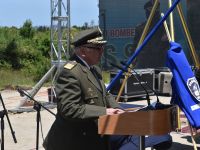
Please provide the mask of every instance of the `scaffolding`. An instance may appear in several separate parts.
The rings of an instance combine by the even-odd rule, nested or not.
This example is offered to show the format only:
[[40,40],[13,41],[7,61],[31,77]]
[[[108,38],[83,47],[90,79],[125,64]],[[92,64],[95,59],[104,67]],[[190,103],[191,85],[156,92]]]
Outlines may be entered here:
[[[34,97],[45,82],[50,78],[51,78],[51,87],[52,85],[51,92],[51,98],[50,102],[53,102],[53,95],[55,95],[55,93],[53,89],[56,78],[60,71],[60,67],[69,59],[70,43],[70,0],[67,0],[65,4],[62,0],[51,0],[51,29],[50,33],[51,57],[51,67],[48,71],[40,80],[34,87],[31,91],[30,94],[31,97]],[[18,108],[24,106],[25,102],[29,99],[26,96],[23,100],[22,99],[17,107]]]
[[51,42],[51,61],[52,67],[54,67],[57,69],[56,70],[55,74],[51,76],[52,82],[51,94],[51,103],[53,100],[53,95],[55,95],[54,88],[54,84],[58,75],[60,72],[60,67],[69,59],[70,41],[70,0],[67,0],[67,3],[65,4],[61,1],[63,0],[51,0],[51,32],[50,36]]

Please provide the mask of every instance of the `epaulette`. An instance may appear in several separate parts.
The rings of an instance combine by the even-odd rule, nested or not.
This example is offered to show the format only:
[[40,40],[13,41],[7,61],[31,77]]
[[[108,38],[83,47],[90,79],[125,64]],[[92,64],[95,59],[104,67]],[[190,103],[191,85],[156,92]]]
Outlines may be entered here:
[[65,66],[64,64],[64,68],[68,69],[72,69],[75,65],[76,67],[77,62],[75,61],[69,61]]

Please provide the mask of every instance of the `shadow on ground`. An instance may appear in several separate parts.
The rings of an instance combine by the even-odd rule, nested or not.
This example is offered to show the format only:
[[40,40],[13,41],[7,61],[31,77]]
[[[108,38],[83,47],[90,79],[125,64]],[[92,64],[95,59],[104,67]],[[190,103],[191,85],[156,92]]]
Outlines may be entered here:
[[[172,147],[168,150],[194,150],[194,147],[189,145],[186,145],[181,143],[173,142]],[[200,150],[200,148],[197,149]]]
[[[191,136],[183,136],[185,137],[181,137],[187,140],[188,142],[192,143]],[[195,138],[196,144],[200,144],[200,136],[199,136]]]

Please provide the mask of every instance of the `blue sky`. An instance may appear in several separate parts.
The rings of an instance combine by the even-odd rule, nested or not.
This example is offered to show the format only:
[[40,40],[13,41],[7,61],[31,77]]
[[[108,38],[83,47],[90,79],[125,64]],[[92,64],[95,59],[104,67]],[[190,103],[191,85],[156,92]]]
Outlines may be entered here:
[[[50,26],[50,0],[3,0],[1,1],[0,12],[0,26],[12,26],[21,27],[25,21],[25,20],[29,19],[33,22],[33,26],[45,25]],[[70,3],[71,3],[70,8],[71,6],[71,25],[76,25],[81,26],[86,22],[90,23],[93,19],[96,25],[98,24],[98,0],[71,0]],[[67,0],[63,0],[63,3],[66,3]]]

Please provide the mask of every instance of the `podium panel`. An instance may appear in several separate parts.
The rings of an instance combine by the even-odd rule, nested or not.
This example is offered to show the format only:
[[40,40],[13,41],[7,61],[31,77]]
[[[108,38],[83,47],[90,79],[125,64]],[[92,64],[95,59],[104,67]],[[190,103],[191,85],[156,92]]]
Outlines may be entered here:
[[121,114],[100,116],[98,120],[98,132],[99,134],[118,135],[162,135],[170,132],[176,129],[177,127],[177,108],[176,106],[172,106],[170,105],[169,107],[164,109],[158,110],[139,111],[135,112],[126,112]]

